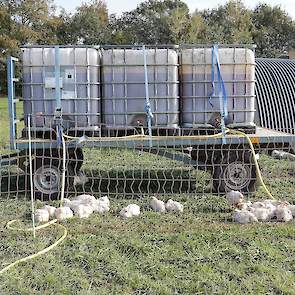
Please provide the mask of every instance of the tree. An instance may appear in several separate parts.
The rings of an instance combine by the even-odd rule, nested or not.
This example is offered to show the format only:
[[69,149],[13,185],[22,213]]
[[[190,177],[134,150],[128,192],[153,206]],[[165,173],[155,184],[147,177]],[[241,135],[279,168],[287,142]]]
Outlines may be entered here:
[[197,11],[191,16],[189,28],[186,40],[187,43],[195,44],[199,43],[203,44],[208,43],[210,42],[210,38],[211,30],[207,23],[205,21],[201,14]]
[[276,6],[272,7],[266,4],[260,4],[254,9],[252,18],[254,26],[252,33],[254,42],[257,46],[256,52],[258,56],[265,57],[274,57],[282,53],[290,48],[295,46],[295,23],[291,17],[286,12],[282,10],[280,6]]
[[53,44],[75,44],[72,34],[71,29],[71,16],[64,11],[66,10],[61,10],[58,16],[54,14],[44,20],[43,24],[40,27],[38,36],[35,41],[38,44],[42,44],[46,45]]
[[7,32],[8,36],[13,38],[17,40],[20,45],[28,43],[34,43],[42,34],[42,28],[44,23],[54,12],[53,0],[0,0],[0,5],[6,12],[10,20],[9,23],[9,32]]
[[18,41],[14,38],[10,38],[10,32],[13,28],[13,23],[10,18],[9,9],[0,2],[0,20],[1,24],[0,29],[0,93],[4,92],[6,89],[6,70],[5,72],[6,64],[6,59],[7,55],[12,54],[16,54],[18,51]]
[[215,43],[215,42],[231,44],[237,43],[242,44],[247,44],[252,43],[252,28],[251,11],[245,7],[242,1],[238,0],[231,0],[223,6],[218,6],[218,9],[206,10],[201,13],[201,17],[202,16],[205,22],[210,29],[207,36],[208,41]]
[[6,91],[6,59],[8,55],[18,56],[20,52],[19,47],[22,45],[29,43],[36,43],[44,37],[43,25],[46,20],[50,17],[54,10],[54,7],[51,0],[0,0],[0,20],[1,24],[0,31],[0,92]]
[[130,44],[140,44],[144,43],[149,44],[168,44],[179,43],[185,40],[188,32],[190,19],[188,6],[179,0],[149,0],[138,5],[136,9],[129,12],[123,13],[122,17],[118,18],[116,21],[112,21],[112,41],[119,44],[118,39]]
[[107,43],[110,39],[110,34],[108,24],[109,24],[108,17],[108,13],[106,5],[103,1],[99,0],[92,0],[89,5],[85,3],[79,7],[74,15],[71,20],[71,31],[72,39],[73,43],[86,44],[103,44]]

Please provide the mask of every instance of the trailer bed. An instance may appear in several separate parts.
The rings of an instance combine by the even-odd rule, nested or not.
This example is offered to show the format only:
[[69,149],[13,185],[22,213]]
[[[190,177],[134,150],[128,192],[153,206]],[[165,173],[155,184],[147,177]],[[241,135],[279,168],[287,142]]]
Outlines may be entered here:
[[[127,137],[87,137],[73,138],[66,141],[67,148],[72,148],[79,146],[83,143],[83,147],[94,147],[127,148],[154,147],[152,148],[161,147],[166,147],[189,146],[200,145],[204,146],[213,145],[222,145],[222,137],[202,136],[158,136],[151,138],[147,136],[143,137],[125,136]],[[248,134],[249,137],[252,143],[257,146],[290,144],[294,144],[295,140],[295,136],[292,134],[281,132],[270,129],[259,127],[257,127],[255,134]],[[62,144],[56,140],[48,139],[32,139],[32,149],[49,148],[57,148]],[[234,145],[239,144],[247,144],[247,138],[229,134],[226,137],[226,144]],[[21,138],[21,139],[16,140],[17,149],[21,150],[28,149],[29,143],[28,139]]]

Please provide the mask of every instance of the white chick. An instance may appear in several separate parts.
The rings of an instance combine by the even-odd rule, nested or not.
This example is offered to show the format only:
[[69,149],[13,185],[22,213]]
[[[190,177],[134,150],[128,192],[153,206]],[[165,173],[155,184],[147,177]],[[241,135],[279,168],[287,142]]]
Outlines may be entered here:
[[80,204],[79,205],[75,207],[74,212],[75,216],[79,217],[80,218],[87,218],[93,213],[93,209],[92,206],[88,205]]
[[240,203],[243,202],[244,198],[243,194],[242,193],[238,191],[233,191],[233,190],[231,191],[226,193],[226,198],[229,204],[229,205],[234,206],[235,206]]
[[277,206],[281,203],[279,201],[271,199],[267,199],[262,201],[265,205],[272,204],[273,206]]
[[257,219],[258,220],[263,221],[267,221],[271,219],[270,210],[267,208],[262,208],[259,207],[255,208],[251,208],[250,212],[254,214]]
[[288,208],[291,212],[293,217],[295,217],[295,205],[290,204],[288,207]]
[[250,201],[246,201],[248,202],[243,202],[239,203],[236,205],[237,209],[242,210],[249,210],[251,208],[252,204],[252,202]]
[[49,221],[49,214],[47,210],[43,208],[41,209],[37,209],[35,212],[35,221],[38,223],[44,223]]
[[79,200],[68,200],[64,202],[64,207],[68,207],[72,210],[75,211],[75,210],[78,206],[82,204],[83,203]]
[[293,219],[292,213],[288,207],[282,206],[278,206],[275,213],[276,217],[278,221],[287,222]]
[[88,204],[92,206],[96,201],[96,199],[93,195],[83,194],[78,196],[77,196],[72,200],[76,201],[80,201],[81,204]]
[[78,174],[74,176],[74,181],[73,185],[75,186],[82,185],[86,184],[89,180],[89,179],[84,173],[80,172],[78,172]]
[[58,221],[65,220],[63,219],[68,219],[73,217],[73,211],[68,207],[60,207],[55,210],[55,216]]
[[255,215],[251,212],[247,210],[241,210],[235,209],[233,216],[233,221],[234,221],[241,224],[245,224],[249,223],[256,222],[258,221]]
[[55,212],[56,208],[54,206],[46,205],[45,204],[44,209],[46,209],[48,211],[49,215],[49,217],[54,217],[55,216]]
[[125,218],[129,218],[135,216],[139,216],[140,214],[140,207],[138,205],[134,204],[131,204],[127,206],[122,209],[119,214],[121,214],[119,215]]
[[120,213],[119,213],[121,217],[126,218],[131,218],[133,216],[130,210],[126,207],[125,207],[121,209]]
[[97,212],[101,214],[107,212],[109,212],[110,208],[110,206],[105,202],[103,202],[98,199],[92,206],[94,212]]
[[97,201],[100,201],[98,202],[103,203],[109,207],[110,207],[110,202],[108,197],[106,196],[104,196],[97,199]]
[[266,208],[266,206],[264,202],[258,201],[256,202],[254,202],[251,207],[256,209],[257,208]]
[[127,206],[128,210],[130,210],[133,216],[139,216],[140,214],[140,207],[136,204],[130,204]]
[[166,212],[165,203],[163,201],[159,200],[155,197],[153,195],[152,199],[151,197],[150,206],[154,211],[163,213]]
[[266,203],[265,207],[269,210],[269,219],[271,219],[275,217],[275,213],[277,208],[274,204],[270,203]]
[[170,212],[183,212],[184,206],[180,203],[176,201],[174,201],[171,199],[169,199],[166,204],[165,206],[167,211]]

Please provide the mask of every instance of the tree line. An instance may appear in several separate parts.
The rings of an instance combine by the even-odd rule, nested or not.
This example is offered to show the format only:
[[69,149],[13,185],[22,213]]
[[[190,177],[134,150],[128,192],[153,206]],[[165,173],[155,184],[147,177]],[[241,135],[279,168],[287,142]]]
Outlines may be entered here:
[[253,9],[247,8],[242,0],[230,0],[225,4],[213,9],[199,10],[190,13],[187,5],[180,0],[148,0],[139,4],[136,8],[119,16],[109,14],[107,6],[103,0],[91,0],[78,7],[74,13],[68,13],[62,9],[58,11],[52,0],[0,0],[0,91],[5,91],[5,71],[6,57],[10,54],[18,56],[20,52],[20,46],[26,44],[140,44],[174,44],[193,43],[256,44],[256,56],[263,57],[275,57],[295,47],[295,22],[290,15],[279,6],[272,6],[265,4],[259,4]]

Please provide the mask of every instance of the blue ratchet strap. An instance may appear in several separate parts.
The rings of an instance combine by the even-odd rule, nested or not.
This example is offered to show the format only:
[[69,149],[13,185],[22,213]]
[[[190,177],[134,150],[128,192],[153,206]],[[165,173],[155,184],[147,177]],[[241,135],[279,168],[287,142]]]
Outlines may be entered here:
[[145,111],[147,115],[148,130],[149,138],[150,136],[149,144],[151,148],[152,146],[152,125],[153,113],[152,113],[149,95],[149,93],[148,76],[147,61],[145,45],[143,45],[142,48],[143,49],[144,63],[145,82],[145,94],[146,98],[145,105]]
[[60,82],[60,53],[59,46],[55,46],[55,97],[56,105],[55,114],[55,118],[57,122],[57,127],[56,125],[57,131],[57,140],[58,146],[62,145],[63,128],[62,127],[62,109],[61,105]]
[[[221,127],[223,136],[222,139],[222,143],[226,145],[225,130],[225,119],[227,119],[228,115],[228,111],[227,106],[228,102],[226,90],[224,82],[222,77],[220,64],[218,52],[218,45],[214,45],[212,49],[212,55],[213,57],[214,54],[214,58],[212,57],[212,61],[213,61],[212,67],[214,68],[212,72],[215,74],[215,63],[216,61],[218,80],[218,93],[220,106],[221,122]],[[213,89],[215,95],[215,85]],[[213,85],[215,83],[214,79],[213,81]]]

